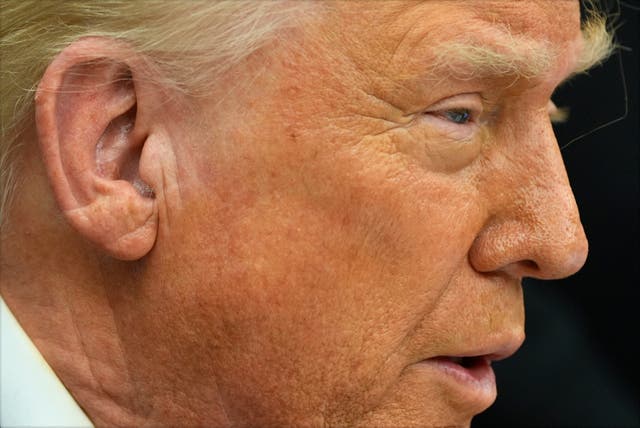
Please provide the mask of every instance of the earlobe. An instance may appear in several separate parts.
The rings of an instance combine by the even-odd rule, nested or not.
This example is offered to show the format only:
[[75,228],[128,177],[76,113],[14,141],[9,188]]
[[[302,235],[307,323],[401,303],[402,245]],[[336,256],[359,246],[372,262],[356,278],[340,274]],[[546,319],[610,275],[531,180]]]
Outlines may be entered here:
[[134,54],[118,42],[100,38],[86,38],[75,42],[64,49],[49,65],[38,87],[36,95],[36,124],[42,156],[55,197],[66,218],[76,231],[113,257],[125,260],[139,259],[149,252],[156,240],[158,219],[156,202],[151,186],[141,179],[139,173],[142,150],[149,136],[149,125],[138,119],[138,95],[136,91]]

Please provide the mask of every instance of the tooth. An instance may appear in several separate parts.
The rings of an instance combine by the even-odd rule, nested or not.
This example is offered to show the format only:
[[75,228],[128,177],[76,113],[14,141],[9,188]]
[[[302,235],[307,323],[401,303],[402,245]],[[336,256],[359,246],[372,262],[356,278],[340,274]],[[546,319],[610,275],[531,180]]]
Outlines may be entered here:
[[450,360],[455,363],[461,365],[463,361],[463,358],[461,357],[451,357]]

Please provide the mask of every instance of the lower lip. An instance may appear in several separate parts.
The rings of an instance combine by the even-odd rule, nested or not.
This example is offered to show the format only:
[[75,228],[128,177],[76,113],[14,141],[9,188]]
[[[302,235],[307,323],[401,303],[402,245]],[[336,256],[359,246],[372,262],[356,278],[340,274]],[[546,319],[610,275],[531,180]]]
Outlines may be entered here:
[[476,360],[473,365],[469,367],[465,367],[450,360],[445,358],[434,358],[421,361],[418,366],[433,368],[443,380],[463,401],[476,403],[478,407],[482,407],[481,411],[489,407],[495,400],[497,393],[495,375],[489,360],[483,359]]

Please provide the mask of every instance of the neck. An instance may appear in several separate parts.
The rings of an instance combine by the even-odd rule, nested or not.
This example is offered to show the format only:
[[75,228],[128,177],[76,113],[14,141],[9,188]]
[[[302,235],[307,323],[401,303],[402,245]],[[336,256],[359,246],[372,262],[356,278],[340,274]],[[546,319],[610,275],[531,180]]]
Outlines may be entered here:
[[[20,194],[29,196],[15,200],[0,238],[0,293],[22,327],[59,378],[95,425],[103,426],[179,425],[204,422],[198,419],[203,413],[194,410],[192,403],[193,391],[176,383],[179,367],[171,364],[177,344],[167,343],[168,333],[163,336],[153,335],[154,313],[162,309],[144,304],[144,293],[135,295],[145,287],[130,281],[131,275],[124,275],[137,266],[107,260],[74,233],[55,212],[55,202],[44,192],[39,192],[34,180],[17,189]],[[208,411],[207,424],[223,425],[223,420],[217,419]],[[209,401],[208,407],[216,407]]]
[[[2,280],[0,284],[0,293],[22,327],[65,386],[93,422],[98,425],[139,425],[138,410],[129,406],[135,402],[135,390],[126,370],[126,360],[120,348],[116,326],[103,287],[96,279],[90,266],[78,263],[79,252],[89,250],[72,245],[62,247],[60,237],[45,230],[36,222],[29,221],[16,206],[12,218],[21,218],[21,223],[7,224],[0,242]],[[62,265],[73,269],[59,269]],[[53,219],[50,223],[62,222]],[[57,224],[65,229],[65,224]]]
[[20,324],[57,375],[94,424],[113,426],[168,425],[198,425],[221,426],[229,425],[211,366],[212,362],[201,357],[212,352],[184,323],[185,315],[165,294],[162,268],[147,269],[147,261],[121,262],[106,258],[75,233],[60,216],[55,203],[49,192],[45,174],[36,157],[23,161],[32,179],[21,183],[0,237],[0,293]]

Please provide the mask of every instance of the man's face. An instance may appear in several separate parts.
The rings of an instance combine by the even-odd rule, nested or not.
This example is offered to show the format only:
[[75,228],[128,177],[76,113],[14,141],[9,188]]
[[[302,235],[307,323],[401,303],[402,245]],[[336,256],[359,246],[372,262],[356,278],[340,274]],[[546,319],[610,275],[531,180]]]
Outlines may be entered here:
[[[484,361],[510,355],[523,341],[524,316],[520,281],[523,276],[554,278],[572,274],[584,263],[587,246],[549,119],[548,104],[554,88],[572,71],[580,48],[579,12],[577,1],[440,1],[423,2],[355,2],[332,4],[303,31],[294,31],[248,60],[237,72],[253,76],[247,82],[231,75],[192,115],[190,132],[177,154],[180,190],[166,193],[166,217],[146,272],[162,272],[156,284],[162,298],[149,305],[155,325],[173,326],[160,334],[178,350],[163,365],[179,365],[180,381],[190,388],[216,387],[230,422],[257,426],[312,423],[411,426],[466,424],[495,400],[495,385]],[[515,39],[528,38],[556,54],[537,76],[527,79],[511,74],[492,75],[491,68],[472,64],[441,64],[439,45],[462,42],[509,53]],[[461,362],[450,357],[486,356]],[[161,355],[140,355],[145,364]]]

